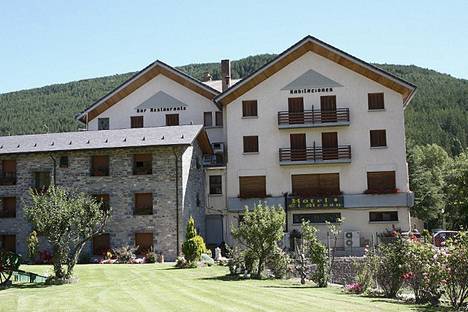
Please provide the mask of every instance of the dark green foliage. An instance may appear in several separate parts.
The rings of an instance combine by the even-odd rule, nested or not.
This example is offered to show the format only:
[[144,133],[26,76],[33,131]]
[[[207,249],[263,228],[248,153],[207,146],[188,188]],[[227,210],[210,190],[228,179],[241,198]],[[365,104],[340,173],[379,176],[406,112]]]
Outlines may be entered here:
[[187,224],[186,233],[186,237],[184,242],[182,246],[182,250],[185,258],[189,265],[193,265],[196,264],[196,261],[199,261],[202,253],[206,252],[206,247],[203,238],[197,234],[195,226],[194,220],[191,216]]

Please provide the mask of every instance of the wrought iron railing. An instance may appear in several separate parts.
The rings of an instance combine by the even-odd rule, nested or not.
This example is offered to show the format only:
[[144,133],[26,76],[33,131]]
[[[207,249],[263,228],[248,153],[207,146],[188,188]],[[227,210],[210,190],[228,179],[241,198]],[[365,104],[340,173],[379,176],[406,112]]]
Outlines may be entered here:
[[278,125],[289,125],[312,124],[323,124],[327,123],[348,122],[350,121],[349,108],[339,108],[335,110],[326,111],[318,110],[307,110],[303,112],[294,112],[282,111],[278,112]]
[[340,145],[336,147],[323,147],[319,146],[307,147],[302,149],[280,148],[279,151],[279,156],[280,162],[288,161],[289,162],[300,161],[319,162],[323,161],[344,160],[351,160],[351,145]]

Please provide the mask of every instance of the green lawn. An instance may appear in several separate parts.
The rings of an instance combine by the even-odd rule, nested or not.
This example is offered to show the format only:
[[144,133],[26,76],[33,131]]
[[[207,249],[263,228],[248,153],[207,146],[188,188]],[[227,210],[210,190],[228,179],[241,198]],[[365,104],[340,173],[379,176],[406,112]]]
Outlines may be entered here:
[[[383,299],[368,298],[343,294],[339,288],[331,287],[324,289],[314,288],[310,285],[302,286],[296,281],[256,280],[239,280],[235,281],[225,278],[228,268],[218,267],[178,270],[167,264],[147,264],[145,265],[79,265],[76,269],[76,276],[80,278],[78,283],[59,286],[40,286],[28,284],[17,284],[8,289],[0,290],[0,311],[412,311],[424,308]],[[51,266],[25,266],[20,269],[43,273],[50,272]]]

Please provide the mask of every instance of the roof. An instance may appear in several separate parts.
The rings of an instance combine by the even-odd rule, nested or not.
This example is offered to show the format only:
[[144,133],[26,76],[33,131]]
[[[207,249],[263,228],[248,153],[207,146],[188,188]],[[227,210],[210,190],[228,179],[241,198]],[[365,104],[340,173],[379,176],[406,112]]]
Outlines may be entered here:
[[158,75],[161,74],[173,80],[199,94],[211,100],[219,93],[217,90],[186,74],[175,68],[170,66],[159,60],[155,61],[131,77],[106,95],[96,101],[77,116],[77,120],[84,122],[92,120],[100,114],[123,99],[143,85]]
[[280,54],[272,60],[234,85],[215,97],[215,101],[220,104],[227,105],[277,72],[310,51],[337,63],[364,76],[397,92],[402,94],[404,105],[408,104],[414,95],[416,89],[415,85],[379,68],[353,56],[326,43],[310,35],[304,38]]
[[188,106],[188,105],[175,98],[168,94],[163,91],[160,91],[148,99],[138,106],[137,105],[136,109],[151,109],[164,108],[162,107],[169,108],[173,108],[184,107]]
[[331,79],[311,69],[310,69],[280,90],[291,90],[307,88],[316,88],[339,87],[343,87],[342,85]]
[[[220,92],[222,92],[222,80],[211,80],[203,82],[206,85]],[[231,86],[237,83],[243,79],[231,79]]]
[[42,152],[56,152],[85,150],[140,147],[161,146],[192,145],[196,138],[205,154],[211,154],[211,147],[208,138],[202,125],[184,125],[182,126],[173,126],[149,128],[141,128],[110,130],[88,131],[55,133],[43,134],[8,136],[0,137],[0,155],[9,154],[16,154]]

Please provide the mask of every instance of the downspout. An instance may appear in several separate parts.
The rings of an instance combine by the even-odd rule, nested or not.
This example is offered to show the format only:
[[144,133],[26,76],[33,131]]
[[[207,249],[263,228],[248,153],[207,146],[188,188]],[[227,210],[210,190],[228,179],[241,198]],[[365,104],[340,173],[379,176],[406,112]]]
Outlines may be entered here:
[[174,148],[173,151],[175,158],[175,185],[176,195],[175,193],[176,201],[176,240],[177,244],[176,251],[177,256],[181,255],[180,254],[180,239],[179,230],[180,228],[179,221],[179,173],[178,164],[179,156],[177,152],[176,148]]
[[56,186],[56,159],[51,155],[49,155],[53,162],[53,186]]
[[285,194],[284,192],[284,197],[285,203],[284,208],[285,206],[285,232],[288,232],[288,192],[286,192]]

